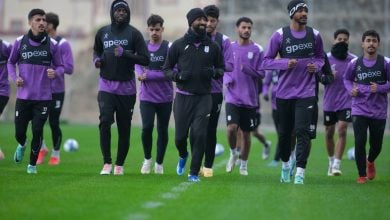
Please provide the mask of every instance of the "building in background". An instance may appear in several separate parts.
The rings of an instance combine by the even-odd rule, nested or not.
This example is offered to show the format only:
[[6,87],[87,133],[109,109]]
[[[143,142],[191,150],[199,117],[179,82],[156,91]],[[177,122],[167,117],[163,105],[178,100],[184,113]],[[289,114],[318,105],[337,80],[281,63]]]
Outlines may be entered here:
[[[93,38],[98,28],[110,22],[109,10],[112,0],[0,0],[0,37],[12,43],[18,35],[25,34],[28,28],[27,14],[33,8],[39,8],[59,14],[60,18],[59,33],[68,39],[73,49],[75,61],[75,74],[66,80],[67,92],[63,112],[62,119],[72,122],[85,123],[98,123],[98,110],[96,101],[98,72],[92,65],[92,52]],[[161,15],[165,20],[165,31],[164,35],[167,39],[172,41],[182,36],[188,27],[185,15],[192,7],[202,7],[209,4],[217,4],[221,10],[219,30],[230,36],[233,41],[235,37],[235,23],[238,18],[244,16],[251,17],[254,22],[252,38],[265,47],[268,43],[267,41],[275,29],[289,24],[289,18],[287,12],[287,5],[290,0],[142,0],[126,0],[130,3],[131,11],[131,24],[135,26],[146,34],[146,19],[152,13]],[[346,28],[351,31],[350,44],[350,51],[356,54],[361,54],[361,34],[368,29],[376,29],[381,36],[381,53],[389,57],[390,53],[390,0],[307,0],[309,7],[310,25],[316,27],[321,33],[324,41],[325,51],[329,51],[333,37],[333,32],[338,28]],[[1,120],[13,121],[15,89],[13,86],[10,100],[2,116]],[[272,126],[269,103],[262,102],[263,110],[263,122]],[[133,119],[134,123],[138,123],[139,115],[136,111]]]

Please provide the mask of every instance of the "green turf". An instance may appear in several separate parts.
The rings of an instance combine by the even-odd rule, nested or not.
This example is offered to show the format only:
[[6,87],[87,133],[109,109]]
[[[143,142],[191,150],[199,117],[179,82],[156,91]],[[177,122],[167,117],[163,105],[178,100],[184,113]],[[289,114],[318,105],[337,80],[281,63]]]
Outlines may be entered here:
[[[21,165],[15,165],[12,159],[16,144],[13,124],[2,123],[0,127],[0,144],[7,157],[0,162],[0,219],[126,219],[299,219],[390,219],[390,137],[385,135],[382,153],[377,160],[377,178],[364,185],[356,185],[357,172],[355,162],[344,159],[342,163],[343,176],[339,177],[330,177],[326,175],[328,162],[323,142],[323,134],[318,134],[318,138],[314,142],[306,174],[305,185],[283,184],[279,183],[280,168],[270,168],[265,165],[270,161],[261,161],[261,145],[254,139],[248,166],[249,176],[240,176],[236,168],[230,175],[225,172],[225,166],[228,156],[227,152],[216,158],[213,178],[201,178],[201,183],[191,184],[186,181],[186,176],[177,176],[175,170],[177,159],[177,152],[173,144],[173,130],[170,131],[170,140],[164,163],[165,175],[140,175],[140,169],[143,157],[139,128],[132,128],[131,148],[125,163],[125,176],[99,176],[102,163],[97,126],[75,125],[62,125],[64,138],[76,138],[80,145],[79,151],[74,153],[61,152],[61,162],[60,166],[38,165],[38,175],[29,175],[25,172],[29,157],[27,151]],[[219,141],[227,149],[225,131],[219,131]],[[276,143],[275,133],[266,133],[271,140]],[[349,136],[348,147],[353,145],[352,136]],[[116,130],[113,128],[113,142],[116,142]],[[45,136],[49,138],[49,132],[46,127]],[[116,146],[112,152],[116,155]],[[154,147],[152,156],[156,156]]]

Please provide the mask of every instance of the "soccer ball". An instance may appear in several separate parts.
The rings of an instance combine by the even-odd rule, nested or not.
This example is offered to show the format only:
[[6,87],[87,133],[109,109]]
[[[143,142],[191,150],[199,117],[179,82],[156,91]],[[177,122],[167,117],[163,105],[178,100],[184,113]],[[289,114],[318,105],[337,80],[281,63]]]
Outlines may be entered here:
[[78,142],[74,139],[68,139],[64,142],[64,146],[63,146],[65,151],[68,152],[73,152],[78,150],[79,146]]
[[219,156],[223,154],[224,152],[224,148],[222,144],[218,143],[216,145],[215,152],[215,156]]
[[351,147],[347,152],[347,158],[350,160],[355,160],[355,147]]

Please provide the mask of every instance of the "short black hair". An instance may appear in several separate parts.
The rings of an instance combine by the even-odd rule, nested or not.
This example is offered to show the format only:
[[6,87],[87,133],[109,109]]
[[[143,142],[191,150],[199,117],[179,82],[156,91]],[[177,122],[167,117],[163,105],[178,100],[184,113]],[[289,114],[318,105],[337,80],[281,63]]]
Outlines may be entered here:
[[153,14],[147,19],[147,23],[148,27],[158,25],[156,24],[160,24],[162,28],[164,21],[164,20],[161,16],[154,14]]
[[33,9],[29,12],[28,16],[28,20],[31,20],[33,16],[38,15],[43,15],[41,16],[45,15],[45,11],[42,9],[41,9],[35,8],[37,9]]
[[59,24],[59,16],[57,14],[50,12],[48,13],[46,13],[46,19],[47,23],[53,24],[54,31],[55,30],[56,30]]
[[368,30],[364,32],[362,36],[362,41],[363,43],[365,39],[368,35],[369,36],[377,38],[378,42],[380,42],[380,37],[378,33],[374,30]]
[[253,25],[253,22],[250,18],[246,17],[240,17],[236,22],[236,27],[237,27],[243,22],[249,23]]
[[350,34],[348,30],[343,28],[341,29],[337,29],[334,33],[334,39],[336,39],[339,34],[344,34],[348,36],[349,39]]
[[213,17],[214,18],[219,19],[219,8],[215,5],[209,5],[205,7],[204,6],[203,10],[207,16]]

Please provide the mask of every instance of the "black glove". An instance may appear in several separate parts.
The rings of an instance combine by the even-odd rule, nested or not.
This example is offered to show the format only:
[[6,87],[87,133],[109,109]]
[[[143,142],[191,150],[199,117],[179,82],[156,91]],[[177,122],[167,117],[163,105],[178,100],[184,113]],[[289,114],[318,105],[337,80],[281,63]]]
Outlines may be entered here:
[[181,71],[177,73],[175,79],[176,82],[182,82],[187,81],[189,80],[191,75],[189,71]]
[[101,59],[97,59],[99,60],[96,60],[95,64],[95,68],[102,68],[103,66],[103,61]]

